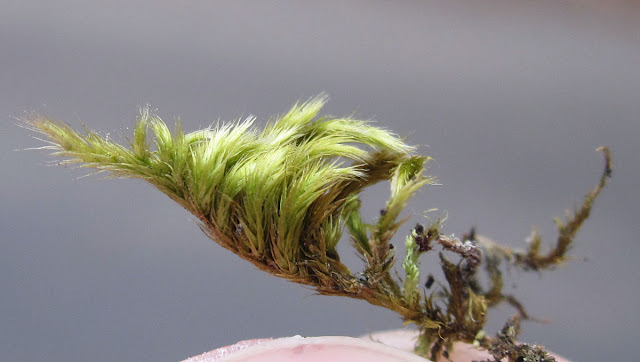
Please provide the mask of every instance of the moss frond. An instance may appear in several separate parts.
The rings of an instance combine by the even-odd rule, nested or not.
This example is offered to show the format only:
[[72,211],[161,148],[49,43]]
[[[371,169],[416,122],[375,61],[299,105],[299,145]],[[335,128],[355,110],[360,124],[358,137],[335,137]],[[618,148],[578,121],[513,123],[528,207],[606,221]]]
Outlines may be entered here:
[[[185,133],[179,120],[172,129],[148,108],[142,109],[136,121],[132,138],[125,147],[88,129],[80,134],[64,123],[36,115],[27,120],[28,126],[46,137],[53,154],[65,158],[64,162],[107,172],[116,177],[138,178],[150,183],[197,217],[201,228],[211,239],[266,272],[314,288],[320,294],[358,298],[400,313],[405,322],[416,324],[421,332],[415,351],[435,360],[453,346],[454,341],[475,342],[500,357],[507,347],[511,356],[540,355],[539,351],[521,349],[512,342],[513,334],[503,333],[492,340],[482,331],[488,308],[505,300],[519,310],[519,318],[529,318],[516,297],[503,294],[500,261],[506,260],[527,270],[538,270],[559,264],[564,260],[578,230],[589,214],[593,204],[612,172],[610,151],[602,148],[607,163],[599,183],[565,222],[558,221],[558,239],[554,248],[545,254],[541,253],[541,239],[534,229],[528,251],[520,252],[503,247],[471,232],[460,240],[441,233],[441,219],[426,227],[415,225],[405,242],[407,251],[403,261],[404,282],[392,277],[396,251],[391,241],[404,220],[402,212],[411,198],[423,187],[435,181],[423,174],[430,158],[414,154],[415,148],[406,144],[395,134],[364,121],[347,118],[317,117],[328,98],[322,95],[295,105],[281,116],[270,120],[263,130],[256,129],[253,118],[230,123],[218,123],[202,130]],[[362,220],[360,191],[380,181],[390,181],[389,197],[376,222],[368,223]],[[419,257],[440,245],[440,264],[446,279],[435,292],[421,291]],[[363,271],[354,274],[340,261],[337,246],[345,230],[364,263]],[[489,278],[489,288],[485,291],[477,279],[478,266],[484,261]],[[430,275],[424,288],[430,289],[434,281]],[[445,252],[459,259],[456,263],[445,256]],[[519,319],[508,324],[513,331]]]
[[[255,130],[253,118],[228,124],[219,124],[203,130],[185,134],[179,121],[172,131],[161,118],[144,108],[136,121],[132,140],[126,148],[92,131],[77,133],[66,124],[41,117],[28,120],[30,126],[47,136],[54,146],[55,155],[66,157],[66,163],[77,163],[122,177],[140,178],[152,184],[198,217],[207,233],[222,245],[256,264],[292,279],[313,278],[305,268],[305,258],[314,253],[325,253],[319,259],[335,259],[335,249],[345,223],[355,227],[357,195],[365,187],[379,181],[392,178],[395,184],[388,220],[394,220],[409,196],[428,181],[420,177],[425,159],[409,155],[414,149],[389,132],[360,121],[347,118],[317,118],[326,101],[326,96],[322,95],[305,102],[296,104],[282,116],[272,121],[261,131]],[[357,233],[362,246],[366,231],[360,224]],[[381,225],[386,231],[392,225]]]

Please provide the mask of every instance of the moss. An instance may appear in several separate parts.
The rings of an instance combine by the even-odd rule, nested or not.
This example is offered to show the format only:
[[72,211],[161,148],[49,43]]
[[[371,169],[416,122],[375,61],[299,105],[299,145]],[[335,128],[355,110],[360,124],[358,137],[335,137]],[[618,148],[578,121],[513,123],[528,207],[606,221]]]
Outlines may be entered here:
[[[201,228],[212,240],[268,273],[315,288],[319,294],[345,296],[359,299],[398,312],[405,323],[416,324],[421,332],[415,352],[433,359],[444,357],[455,341],[473,343],[490,351],[497,360],[508,355],[510,361],[548,361],[543,348],[515,344],[520,319],[529,318],[522,305],[515,297],[502,293],[501,263],[527,270],[550,269],[566,260],[566,253],[612,171],[610,152],[607,148],[601,148],[606,160],[605,168],[597,185],[565,221],[557,220],[559,236],[553,248],[543,254],[541,237],[533,230],[528,249],[517,251],[502,246],[472,231],[460,238],[442,233],[440,219],[426,227],[418,224],[406,238],[406,254],[402,263],[403,279],[394,274],[395,250],[391,241],[404,221],[401,214],[408,201],[423,187],[435,181],[423,174],[430,158],[415,154],[415,149],[387,130],[354,119],[317,117],[327,98],[321,96],[294,106],[260,131],[253,126],[253,119],[214,126],[186,134],[178,122],[173,131],[156,115],[144,108],[136,121],[130,145],[121,145],[92,131],[77,132],[64,123],[37,115],[25,121],[29,127],[45,135],[54,154],[65,158],[64,164],[77,164],[121,177],[140,178],[157,188],[197,217]],[[360,191],[380,181],[390,181],[390,195],[376,222],[366,223],[360,213]],[[445,280],[429,294],[422,288],[419,261],[422,254],[438,251]],[[518,313],[495,338],[487,337],[483,330],[489,308],[503,302],[513,305]],[[336,247],[345,231],[364,263],[362,271],[353,274],[341,261]],[[488,274],[490,282],[485,290],[477,280],[482,270]],[[426,279],[426,290],[435,282],[430,274]]]

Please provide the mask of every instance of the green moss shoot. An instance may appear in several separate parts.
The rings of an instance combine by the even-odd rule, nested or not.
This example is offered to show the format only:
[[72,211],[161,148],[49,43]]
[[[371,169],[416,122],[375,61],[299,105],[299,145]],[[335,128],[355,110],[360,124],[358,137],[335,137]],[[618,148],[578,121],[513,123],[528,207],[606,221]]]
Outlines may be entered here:
[[[557,220],[559,236],[554,247],[542,254],[542,240],[534,230],[527,251],[511,250],[472,232],[459,239],[442,233],[440,219],[426,226],[418,224],[406,238],[406,254],[402,262],[403,277],[397,277],[394,267],[395,250],[391,241],[404,219],[401,214],[411,197],[435,180],[424,174],[429,157],[419,155],[397,135],[363,121],[346,118],[317,117],[327,98],[320,96],[294,106],[259,130],[254,127],[252,118],[234,123],[220,124],[186,134],[178,122],[172,130],[155,114],[144,108],[136,121],[133,136],[127,145],[121,145],[92,131],[77,132],[66,124],[41,116],[32,116],[25,124],[45,136],[54,155],[64,158],[63,164],[76,164],[121,177],[139,178],[154,186],[197,217],[201,228],[213,241],[270,274],[312,287],[320,294],[356,298],[397,312],[405,322],[417,325],[420,331],[416,352],[435,360],[446,354],[455,341],[464,341],[489,350],[495,357],[508,356],[510,361],[535,356],[541,361],[553,361],[540,347],[515,344],[520,319],[530,318],[516,297],[503,294],[500,264],[504,262],[526,270],[546,270],[563,262],[568,249],[612,171],[609,149],[601,148],[607,162],[601,178],[579,207],[564,222]],[[360,191],[380,181],[390,181],[389,198],[376,222],[364,223],[360,213]],[[419,265],[420,255],[440,249],[441,266],[446,279],[430,292],[423,288]],[[494,339],[483,331],[488,309],[504,301],[515,307],[518,313]],[[364,262],[362,270],[354,274],[342,263],[336,247],[345,231]],[[482,269],[490,275],[490,286],[484,289],[476,278]]]

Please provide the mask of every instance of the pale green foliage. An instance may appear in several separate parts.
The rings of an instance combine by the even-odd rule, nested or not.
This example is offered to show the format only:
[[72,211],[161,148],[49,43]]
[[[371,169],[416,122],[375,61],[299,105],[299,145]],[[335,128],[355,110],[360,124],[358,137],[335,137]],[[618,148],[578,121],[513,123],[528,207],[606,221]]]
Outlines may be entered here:
[[[56,154],[67,158],[66,163],[77,163],[119,176],[140,178],[152,184],[198,217],[205,232],[221,245],[266,270],[296,281],[312,284],[338,271],[349,281],[349,272],[339,261],[336,248],[345,224],[350,228],[352,240],[368,264],[365,272],[369,277],[378,278],[390,269],[389,241],[399,224],[396,220],[409,197],[430,180],[421,175],[427,158],[409,155],[414,150],[393,134],[362,121],[344,118],[316,118],[326,100],[324,96],[293,106],[287,113],[268,123],[262,132],[255,129],[252,118],[230,124],[219,124],[203,130],[185,134],[179,121],[172,132],[158,116],[143,108],[135,125],[133,138],[128,148],[117,144],[91,131],[82,136],[65,124],[40,117],[29,120],[31,126],[48,137]],[[374,227],[365,226],[359,215],[359,192],[369,184],[391,179],[391,196],[387,205],[386,212]],[[324,280],[322,287],[334,288],[334,281]]]
[[403,291],[404,298],[407,303],[411,305],[418,303],[419,301],[420,294],[418,290],[418,285],[420,282],[420,272],[418,259],[420,254],[419,251],[419,247],[416,241],[415,231],[414,230],[406,239],[405,246],[406,244],[407,253],[405,259],[402,264],[406,275]]
[[[402,223],[400,215],[410,198],[422,187],[434,181],[423,174],[429,158],[412,154],[414,150],[394,134],[365,122],[346,118],[317,118],[326,100],[321,96],[294,106],[285,114],[269,122],[262,132],[256,129],[251,118],[233,123],[217,125],[185,134],[179,121],[172,132],[158,116],[144,108],[139,115],[128,148],[90,131],[80,134],[64,123],[36,115],[26,121],[29,126],[47,137],[54,154],[68,158],[62,163],[76,163],[121,177],[140,178],[153,185],[197,217],[203,230],[212,240],[263,270],[277,276],[313,287],[319,294],[349,296],[396,311],[408,323],[415,323],[421,331],[415,352],[437,359],[443,349],[450,349],[454,341],[476,342],[486,348],[505,345],[505,339],[478,338],[486,319],[487,308],[505,300],[516,307],[524,319],[528,317],[515,297],[502,294],[502,280],[498,265],[503,258],[520,268],[538,270],[556,265],[565,259],[565,254],[611,172],[609,149],[603,149],[607,163],[599,184],[587,196],[582,206],[563,223],[558,222],[559,236],[556,246],[546,254],[540,254],[541,238],[534,233],[528,252],[517,252],[475,236],[474,230],[461,240],[440,233],[440,219],[426,229],[418,224],[406,239],[407,253],[402,264],[405,274],[404,282],[392,277],[395,251],[391,240]],[[441,252],[440,262],[448,286],[442,285],[438,292],[426,296],[420,291],[419,256],[433,249],[433,244],[440,244],[445,251],[459,256],[458,263],[451,263]],[[381,181],[390,181],[390,196],[377,221],[368,225],[361,219],[359,194],[364,188]],[[340,260],[336,247],[345,229],[365,265],[362,271],[354,274]],[[486,292],[475,277],[483,256],[483,248],[491,284]]]

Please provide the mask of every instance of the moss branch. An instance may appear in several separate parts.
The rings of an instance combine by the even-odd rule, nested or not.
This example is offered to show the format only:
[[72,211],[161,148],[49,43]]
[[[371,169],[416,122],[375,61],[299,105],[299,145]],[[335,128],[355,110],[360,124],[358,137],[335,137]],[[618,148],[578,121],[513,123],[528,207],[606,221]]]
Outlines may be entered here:
[[[505,259],[525,269],[540,270],[562,262],[579,228],[589,215],[593,203],[611,174],[611,158],[608,148],[601,148],[607,164],[599,183],[565,222],[558,221],[559,236],[555,247],[545,255],[540,252],[541,240],[534,231],[528,251],[517,252],[472,234],[461,239],[441,233],[441,219],[426,227],[415,225],[405,243],[407,252],[402,262],[404,281],[393,277],[396,250],[391,240],[405,220],[401,213],[409,201],[420,189],[435,180],[423,174],[430,158],[414,154],[415,149],[390,132],[355,119],[317,117],[327,98],[320,96],[295,105],[289,111],[274,119],[261,131],[255,129],[253,119],[218,125],[186,134],[178,121],[173,131],[155,114],[144,108],[136,120],[133,136],[127,145],[121,145],[92,131],[76,132],[66,124],[39,115],[26,120],[28,126],[46,137],[54,154],[65,159],[64,164],[76,164],[120,177],[139,178],[151,184],[196,216],[204,233],[217,243],[266,272],[313,288],[320,294],[357,298],[399,313],[405,322],[416,324],[421,332],[415,352],[436,359],[447,352],[455,341],[477,342],[486,318],[487,308],[505,300],[514,305],[525,318],[524,307],[513,297],[503,294],[499,262]],[[375,222],[365,224],[360,212],[360,191],[380,181],[390,181],[389,199]],[[422,289],[419,262],[420,256],[440,247],[440,262],[446,281],[429,294]],[[345,230],[364,264],[361,272],[353,273],[341,261],[336,247]],[[476,278],[483,256],[491,282],[486,292]],[[431,289],[433,277],[429,275],[425,288]],[[485,347],[497,341],[483,338]]]

